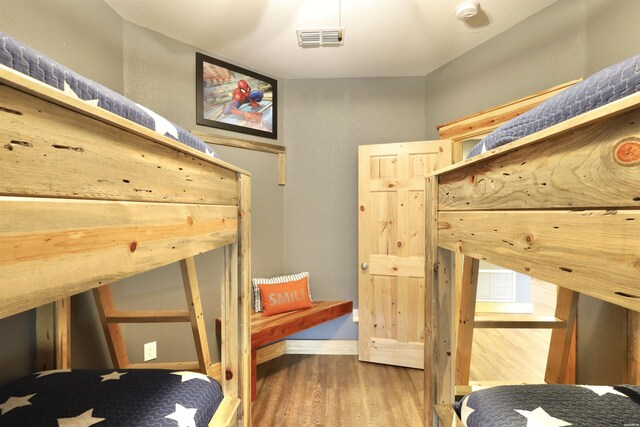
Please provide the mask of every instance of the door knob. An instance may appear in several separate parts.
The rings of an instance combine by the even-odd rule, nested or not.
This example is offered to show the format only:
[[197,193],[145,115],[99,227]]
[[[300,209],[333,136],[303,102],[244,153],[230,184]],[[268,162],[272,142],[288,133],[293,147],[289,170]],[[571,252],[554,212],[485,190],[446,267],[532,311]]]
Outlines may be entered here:
[[361,265],[361,269],[364,271],[368,270],[368,266],[369,267],[367,263],[362,263]]

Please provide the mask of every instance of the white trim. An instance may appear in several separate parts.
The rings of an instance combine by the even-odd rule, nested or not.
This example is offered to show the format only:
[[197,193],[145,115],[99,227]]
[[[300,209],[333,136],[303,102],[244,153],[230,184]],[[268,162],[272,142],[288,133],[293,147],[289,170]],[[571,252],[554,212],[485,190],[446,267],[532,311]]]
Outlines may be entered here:
[[304,354],[327,355],[358,355],[358,340],[285,340],[285,354]]

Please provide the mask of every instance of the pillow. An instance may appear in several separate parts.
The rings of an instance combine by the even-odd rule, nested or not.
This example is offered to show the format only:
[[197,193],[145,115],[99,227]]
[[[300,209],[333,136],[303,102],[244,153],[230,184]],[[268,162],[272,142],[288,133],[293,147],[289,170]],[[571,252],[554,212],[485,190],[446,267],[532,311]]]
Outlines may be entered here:
[[[259,285],[263,284],[268,285],[280,284],[290,282],[294,282],[303,278],[304,277],[309,277],[309,272],[301,272],[296,274],[279,276],[271,278],[253,278],[252,281],[254,296],[254,308],[255,312],[262,312],[263,310],[262,301],[259,288]],[[310,288],[308,288],[308,296],[310,301],[313,302],[311,295]],[[309,282],[307,280],[307,285]]]
[[268,316],[284,312],[305,308],[311,308],[312,304],[308,294],[308,277],[306,276],[298,280],[279,284],[262,284],[257,286],[259,286],[263,307],[263,316]]

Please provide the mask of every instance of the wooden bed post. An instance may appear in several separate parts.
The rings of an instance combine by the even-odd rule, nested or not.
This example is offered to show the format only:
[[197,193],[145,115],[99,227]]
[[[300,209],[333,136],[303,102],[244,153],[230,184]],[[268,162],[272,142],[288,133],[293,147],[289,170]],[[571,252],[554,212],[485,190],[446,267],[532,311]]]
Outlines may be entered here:
[[627,347],[627,376],[625,380],[626,383],[631,384],[640,385],[640,312],[632,310],[628,310],[627,333],[628,340]]
[[453,412],[454,392],[455,387],[453,366],[456,361],[452,351],[454,347],[454,332],[451,315],[454,309],[453,298],[454,289],[453,272],[453,259],[450,251],[438,248],[438,177],[429,177],[426,181],[425,201],[426,205],[426,269],[425,273],[426,281],[425,304],[425,363],[424,400],[425,426],[437,425],[438,418],[447,426],[451,425],[456,419]]
[[48,304],[36,308],[36,371],[56,369],[69,369],[71,366],[71,335],[70,310],[71,298],[67,297]]
[[[457,323],[453,324],[457,331],[456,340],[456,385],[469,385],[471,357],[474,329],[476,306],[477,288],[479,268],[479,260],[465,255],[463,262],[463,273],[459,298],[459,306],[456,307],[459,314],[456,318]],[[456,290],[458,286],[458,280],[456,277]],[[456,264],[458,259],[456,255]]]
[[250,333],[251,301],[252,296],[251,287],[251,279],[252,275],[251,268],[251,176],[247,174],[238,174],[240,188],[239,195],[239,211],[238,264],[239,286],[241,291],[239,300],[240,308],[240,354],[241,366],[239,371],[240,389],[240,396],[242,400],[242,425],[246,427],[251,425],[251,337]]

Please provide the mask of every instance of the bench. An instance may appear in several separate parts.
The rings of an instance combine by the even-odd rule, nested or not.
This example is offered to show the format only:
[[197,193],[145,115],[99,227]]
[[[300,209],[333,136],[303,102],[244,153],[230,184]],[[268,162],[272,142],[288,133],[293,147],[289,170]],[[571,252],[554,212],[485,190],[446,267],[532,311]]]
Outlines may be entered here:
[[[282,339],[288,336],[352,312],[353,306],[352,301],[316,301],[311,308],[282,313],[266,317],[262,316],[262,313],[252,313],[251,322],[251,379],[252,401],[256,399],[256,384],[257,352],[258,348]],[[216,333],[221,337],[221,323],[220,318],[216,318]]]

